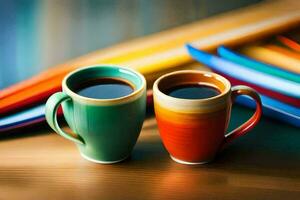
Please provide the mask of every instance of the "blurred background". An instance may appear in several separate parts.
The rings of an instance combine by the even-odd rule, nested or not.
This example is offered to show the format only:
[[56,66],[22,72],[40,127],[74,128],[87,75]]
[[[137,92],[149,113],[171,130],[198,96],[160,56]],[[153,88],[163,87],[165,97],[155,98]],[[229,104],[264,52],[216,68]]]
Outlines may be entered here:
[[30,77],[56,64],[62,63],[67,60],[110,45],[145,35],[164,30],[220,13],[259,2],[261,0],[0,0],[0,89]]

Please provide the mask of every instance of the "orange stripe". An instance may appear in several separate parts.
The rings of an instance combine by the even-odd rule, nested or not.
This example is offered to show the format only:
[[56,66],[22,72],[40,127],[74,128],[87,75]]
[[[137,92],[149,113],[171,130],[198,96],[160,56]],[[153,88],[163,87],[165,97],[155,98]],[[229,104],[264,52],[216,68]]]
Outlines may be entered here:
[[[276,8],[281,8],[282,6],[280,2],[276,3],[268,3],[243,9],[239,11],[235,11],[208,19],[172,30],[163,32],[127,43],[122,44],[92,53],[74,60],[65,64],[60,65],[42,74],[41,77],[36,77],[10,87],[4,90],[0,91],[0,99],[33,85],[51,78],[57,75],[65,74],[79,66],[105,62],[106,63],[113,62],[114,64],[118,60],[111,60],[112,58],[119,59],[123,62],[125,58],[133,56],[134,60],[137,55],[143,56],[158,50],[159,49],[168,49],[174,47],[172,46],[180,45],[191,40],[218,33],[238,27],[244,24],[258,22],[275,16],[265,11],[265,8],[275,7],[274,11],[278,17],[283,16],[288,13]],[[288,20],[284,23],[280,25],[283,27],[287,27],[294,26],[300,20],[296,16]],[[272,32],[271,30],[259,30],[255,37]],[[281,27],[275,25],[272,30],[278,30],[282,29]],[[294,5],[289,13],[293,13],[293,9],[298,10]],[[240,40],[244,42],[245,36],[241,36]],[[231,41],[231,43],[237,43],[237,41]]]
[[298,52],[300,52],[300,44],[293,40],[284,36],[277,36],[277,40],[278,40],[285,45],[290,48]]
[[272,50],[285,55],[289,57],[294,58],[300,61],[300,54],[298,53],[285,48],[283,48],[279,46],[274,45],[270,44],[272,45],[266,45],[265,47]]
[[[109,48],[95,52],[50,69],[43,73],[31,79],[27,80],[1,91],[0,92],[0,100],[1,98],[0,111],[2,106],[7,106],[17,102],[30,98],[34,94],[37,96],[50,90],[50,88],[58,88],[61,84],[62,78],[69,72],[78,67],[88,65],[108,63],[123,64],[127,64],[137,69],[144,74],[156,72],[165,69],[179,66],[191,62],[191,58],[186,53],[174,56],[162,57],[156,57],[161,52],[167,53],[177,48],[181,48],[184,43],[191,40],[205,38],[205,36],[217,34],[224,31],[230,31],[231,29],[238,28],[242,25],[263,21],[267,21],[274,16],[265,11],[265,6],[261,5],[261,9],[257,10],[257,7],[247,8],[243,10],[248,11],[256,11],[254,12],[245,12],[237,11],[202,21],[151,36],[145,37],[145,39],[138,39],[132,42],[122,44]],[[265,30],[263,29],[253,34],[244,33],[234,40],[226,41],[219,41],[206,47],[205,50],[210,50],[216,47],[220,42],[224,43],[237,44],[252,38],[268,34],[292,26],[298,23],[300,19],[295,16],[283,22],[279,25],[273,23],[270,27]],[[287,15],[287,13],[280,10],[274,10],[278,15],[274,18]],[[267,6],[274,6],[276,4],[267,4]],[[236,17],[232,16],[239,16],[238,23]]]
[[159,115],[163,120],[168,121],[174,122],[174,123],[179,125],[182,126],[187,124],[188,125],[193,126],[193,124],[199,124],[199,120],[207,120],[216,118],[221,115],[226,115],[229,109],[225,104],[225,108],[222,109],[214,112],[202,113],[188,113],[176,112],[165,108],[160,105],[159,106],[159,102],[155,102],[154,107],[155,105],[155,111],[156,115]]

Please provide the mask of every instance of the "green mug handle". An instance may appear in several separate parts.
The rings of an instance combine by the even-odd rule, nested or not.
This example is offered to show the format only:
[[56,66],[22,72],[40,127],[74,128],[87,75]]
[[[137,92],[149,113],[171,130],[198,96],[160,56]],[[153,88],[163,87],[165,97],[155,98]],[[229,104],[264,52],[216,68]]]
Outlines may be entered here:
[[68,95],[63,92],[58,92],[54,94],[50,96],[51,97],[47,100],[46,105],[45,111],[46,119],[51,128],[56,132],[67,139],[68,139],[78,144],[82,144],[81,145],[85,144],[84,140],[78,135],[73,135],[69,133],[64,132],[59,126],[58,122],[57,121],[57,112],[60,105],[62,103],[66,101],[70,101],[72,100]]

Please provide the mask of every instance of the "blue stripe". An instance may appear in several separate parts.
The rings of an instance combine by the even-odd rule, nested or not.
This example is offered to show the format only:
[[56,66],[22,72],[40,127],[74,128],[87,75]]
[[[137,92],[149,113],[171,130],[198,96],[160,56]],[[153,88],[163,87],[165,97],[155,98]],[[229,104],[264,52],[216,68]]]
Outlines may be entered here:
[[187,45],[188,50],[191,56],[198,61],[208,66],[212,69],[223,73],[227,75],[247,82],[252,83],[271,90],[276,91],[295,98],[300,98],[300,84],[290,81],[274,76],[259,72],[248,68],[241,65],[236,64],[226,60],[197,49],[189,45]]
[[[233,63],[228,62],[215,56],[213,56],[207,53],[194,48],[188,44],[187,46],[188,50],[191,55],[197,60],[207,65],[214,70],[218,72],[223,73],[227,75],[243,81],[250,82],[256,84],[258,80],[254,73],[252,76],[240,76],[239,73],[245,73],[245,71],[239,69],[240,67],[243,68],[243,66],[237,65]],[[264,95],[260,95],[262,101],[263,107],[263,114],[272,118],[274,118],[290,124],[295,126],[300,127],[300,108],[295,107]],[[255,103],[250,97],[244,96],[239,96],[236,101],[240,104],[251,108],[255,108]],[[269,82],[266,80],[260,80],[260,82],[265,84]],[[270,83],[275,86],[273,87],[277,87],[278,82]]]

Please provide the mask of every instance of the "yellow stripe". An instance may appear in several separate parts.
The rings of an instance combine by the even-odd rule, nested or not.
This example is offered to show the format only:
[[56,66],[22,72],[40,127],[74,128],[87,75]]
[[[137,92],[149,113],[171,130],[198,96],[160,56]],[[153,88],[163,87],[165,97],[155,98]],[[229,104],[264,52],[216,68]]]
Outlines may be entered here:
[[267,48],[259,46],[253,46],[247,46],[241,49],[241,53],[242,53],[250,57],[279,67],[283,69],[291,71],[291,72],[300,73],[300,60],[285,55]]
[[[30,79],[13,86],[5,91],[1,91],[0,95],[8,95],[32,87],[44,81],[50,81],[71,71],[79,67],[83,66],[107,63],[125,65],[137,69],[145,75],[148,73],[156,73],[162,70],[180,66],[191,62],[191,58],[187,54],[183,46],[187,42],[192,42],[195,46],[204,50],[212,50],[221,44],[232,45],[239,44],[273,34],[294,26],[299,25],[300,19],[299,12],[300,4],[293,5],[284,1],[276,1],[274,2],[265,2],[248,7],[223,14],[188,25],[177,28],[117,45],[88,54],[52,68]],[[265,12],[266,9],[273,12]]]
[[[239,40],[243,40],[252,35],[258,36],[265,32],[278,28],[290,23],[294,23],[300,19],[300,14],[297,9],[287,12],[277,9],[278,5],[275,3],[267,6],[274,7],[272,14],[258,7],[265,7],[265,4],[244,8],[248,12],[235,11],[207,19],[188,25],[170,30],[132,41],[128,43],[117,45],[113,47],[98,51],[78,59],[74,60],[73,64],[77,66],[106,63],[113,64],[121,64],[126,65],[147,73],[156,71],[183,64],[191,60],[183,49],[184,44],[188,42],[194,43],[199,48],[206,50],[210,50],[221,44],[226,44],[239,43]],[[217,19],[222,18],[222,23]],[[169,54],[167,56],[159,54]],[[178,51],[182,53],[173,53]]]

